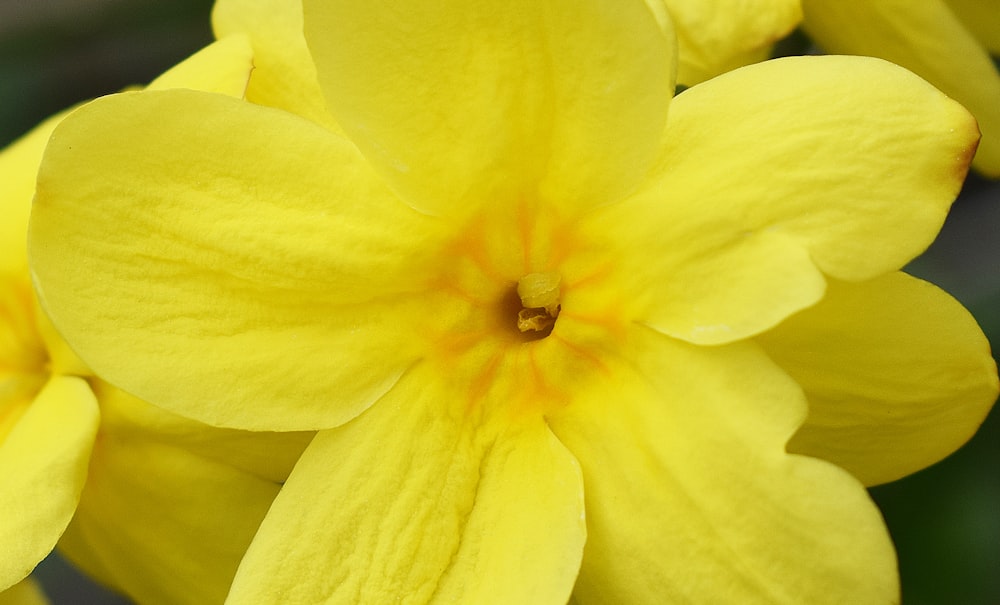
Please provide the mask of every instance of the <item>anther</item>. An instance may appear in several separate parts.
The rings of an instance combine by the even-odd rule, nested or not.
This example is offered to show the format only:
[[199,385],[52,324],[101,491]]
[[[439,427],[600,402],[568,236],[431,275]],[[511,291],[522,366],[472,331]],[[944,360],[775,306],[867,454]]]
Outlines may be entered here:
[[517,322],[520,332],[536,331],[534,332],[551,331],[560,310],[560,288],[561,276],[554,271],[544,273],[533,273],[526,275],[519,280],[517,286],[517,292],[523,307],[518,313]]

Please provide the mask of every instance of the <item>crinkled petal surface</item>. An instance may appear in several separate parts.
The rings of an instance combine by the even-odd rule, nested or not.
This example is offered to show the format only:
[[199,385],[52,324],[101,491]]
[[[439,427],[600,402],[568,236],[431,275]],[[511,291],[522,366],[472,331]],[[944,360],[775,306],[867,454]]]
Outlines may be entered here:
[[303,430],[335,426],[359,413],[385,392],[418,356],[413,339],[401,338],[417,319],[431,311],[407,295],[426,276],[428,255],[439,228],[388,193],[351,144],[313,123],[287,113],[213,94],[177,90],[120,94],[95,101],[65,120],[56,132],[42,166],[30,230],[31,256],[40,299],[56,326],[99,376],[146,400],[210,424],[250,429]]
[[631,332],[632,364],[609,363],[606,388],[592,391],[549,420],[552,430],[580,462],[585,482],[588,540],[574,596],[578,605],[687,603],[794,604],[892,603],[898,601],[895,553],[877,510],[856,478],[827,462],[785,453],[785,443],[805,415],[805,401],[798,387],[754,346],[745,343],[709,348],[692,346],[637,326]]
[[387,1],[304,1],[306,38],[316,62],[319,80],[336,120],[390,183],[412,206],[437,214],[461,211],[472,204],[493,203],[504,204],[538,196],[553,204],[584,206],[620,198],[640,181],[651,163],[674,83],[674,43],[644,2],[615,0],[535,2],[531,0],[496,2],[460,0],[410,2],[403,6]]
[[338,128],[326,108],[326,103],[317,81],[315,68],[303,35],[302,4],[297,0],[218,0],[213,6],[212,23],[216,37],[221,38],[235,34],[244,34],[250,37],[254,51],[254,69],[246,93],[247,100],[259,104],[284,109],[322,124],[334,130]]
[[239,570],[228,603],[453,603],[502,604],[565,603],[576,577],[585,538],[581,476],[575,461],[539,419],[504,425],[478,423],[455,404],[452,389],[441,388],[440,377],[423,363],[407,374],[393,390],[360,417],[339,428],[320,432],[300,460],[260,529]]
[[[1000,176],[1000,73],[986,51],[942,0],[926,0],[914,3],[903,0],[803,0],[806,29],[827,52],[876,56],[886,59],[913,71],[959,102],[975,115],[984,136],[973,163],[975,168],[992,178]],[[994,18],[998,10],[994,2]]]
[[7,588],[25,578],[37,564],[50,553],[72,517],[87,475],[88,462],[96,433],[99,415],[95,397],[84,380],[73,377],[54,377],[42,389],[0,446],[0,510],[4,511],[0,519],[0,588]]
[[[196,423],[173,417],[104,384],[98,390],[102,412],[111,418],[102,423],[98,441],[94,448],[90,473],[76,515],[59,544],[63,553],[81,568],[140,603],[204,605],[223,602],[239,562],[279,488],[279,484],[261,477],[263,473],[230,465],[225,454],[233,449],[231,431],[201,426],[203,433],[220,435],[224,444],[209,456],[188,447],[189,439],[176,439],[179,425],[187,424],[194,433]],[[262,452],[282,451],[272,435],[262,434],[255,436]],[[156,433],[157,424],[174,426],[174,430]]]
[[764,58],[772,44],[789,33],[802,19],[802,9],[798,0],[771,0],[752,2],[741,0],[665,0],[675,25],[678,44],[678,69],[677,80],[680,84],[691,86],[730,70]]
[[[697,343],[722,343],[764,331],[792,313],[818,302],[824,291],[824,274],[846,280],[862,280],[899,268],[932,242],[964,178],[977,136],[973,119],[963,108],[909,72],[878,59],[851,57],[795,57],[770,61],[733,71],[684,92],[673,102],[662,160],[648,185],[635,196],[587,215],[584,228],[593,240],[592,252],[617,258],[616,285],[605,288],[633,306],[631,316],[665,333]],[[661,280],[650,282],[649,274],[663,275]],[[585,304],[599,306],[607,302],[596,300]]]
[[789,450],[830,460],[847,469],[868,485],[891,481],[928,466],[954,451],[973,435],[997,397],[997,371],[986,339],[974,320],[960,304],[934,286],[898,272],[862,284],[831,283],[826,297],[817,305],[794,316],[758,338],[768,354],[804,388],[811,407],[807,421],[789,444]]
[[37,582],[31,577],[29,577],[10,588],[4,591],[0,591],[0,605],[49,605],[50,602]]

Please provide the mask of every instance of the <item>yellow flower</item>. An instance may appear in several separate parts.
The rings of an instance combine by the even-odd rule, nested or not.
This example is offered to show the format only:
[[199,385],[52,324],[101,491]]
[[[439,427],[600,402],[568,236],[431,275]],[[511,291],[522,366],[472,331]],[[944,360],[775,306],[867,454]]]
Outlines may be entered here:
[[335,130],[339,129],[328,111],[316,77],[316,72],[302,33],[303,23],[301,0],[216,0],[212,12],[212,25],[216,37],[221,39],[231,35],[244,35],[249,37],[254,50],[254,68],[245,95],[246,100],[259,104],[291,111]]
[[348,137],[288,112],[196,91],[148,91],[105,98],[75,113],[58,128],[43,160],[32,218],[30,254],[42,304],[83,360],[122,388],[177,412],[220,426],[278,430],[321,429],[291,473],[241,564],[230,594],[231,603],[561,603],[576,602],[890,603],[899,598],[894,554],[884,526],[862,484],[890,480],[949,454],[973,433],[997,395],[997,375],[985,338],[966,311],[938,289],[897,271],[931,242],[964,178],[979,135],[969,113],[922,80],[878,58],[796,57],[738,69],[671,98],[674,82],[672,29],[639,1],[451,2],[304,2],[305,34],[332,117]]
[[49,601],[35,580],[29,577],[25,579],[6,590],[0,592],[0,605],[49,605]]
[[[0,458],[0,534],[3,555],[0,559],[0,590],[7,589],[25,578],[40,560],[50,552],[72,516],[86,475],[88,457],[97,428],[98,414],[94,396],[82,379],[64,375],[57,363],[50,370],[45,344],[36,327],[36,313],[24,253],[32,177],[41,155],[44,138],[37,145],[29,137],[0,154],[0,181],[5,189],[0,199],[4,216],[0,255]],[[54,123],[40,127],[51,129]]]
[[994,55],[1000,55],[1000,20],[998,16],[996,3],[992,0],[945,0],[948,5],[959,19],[990,53]]
[[[39,161],[52,131],[68,111],[47,120],[0,154],[0,198],[4,219],[0,233],[0,481],[0,545],[0,588],[16,585],[4,597],[28,600],[35,594],[19,582],[60,541],[61,548],[85,570],[140,602],[200,604],[223,601],[240,558],[308,435],[262,436],[210,427],[163,412],[122,393],[93,375],[69,350],[36,307],[29,279],[26,251],[28,217]],[[186,86],[240,95],[245,87],[252,63],[247,40],[231,37],[210,46],[153,81],[150,90]]]
[[[774,42],[785,36],[802,21],[800,0],[771,0],[749,3],[739,0],[649,0],[648,5],[659,20],[672,20],[677,33],[678,55],[677,82],[689,87],[731,69],[767,59]],[[250,35],[255,50],[255,68],[245,99],[259,104],[286,109],[337,130],[335,123],[327,110],[316,79],[316,72],[302,33],[302,3],[295,0],[216,0],[212,15],[213,28],[218,38],[237,33]]]
[[965,106],[977,119],[983,137],[972,165],[985,176],[1000,178],[1000,73],[989,54],[1000,52],[1000,22],[997,3],[981,0],[928,0],[917,2],[898,0],[802,0],[806,31],[828,52],[867,55],[884,58],[913,71]]
[[91,577],[126,594],[137,603],[207,605],[224,601],[238,564],[266,512],[312,434],[308,433],[265,434],[214,428],[165,412],[99,381],[92,381],[100,405],[101,425],[90,459],[90,469],[75,515],[59,542],[60,552]]
[[[767,59],[774,43],[789,33],[802,21],[802,10],[800,0],[768,0],[764,2],[747,2],[740,0],[663,0],[676,28],[678,44],[678,67],[677,82],[688,87],[735,68]],[[659,3],[651,0],[651,7]]]

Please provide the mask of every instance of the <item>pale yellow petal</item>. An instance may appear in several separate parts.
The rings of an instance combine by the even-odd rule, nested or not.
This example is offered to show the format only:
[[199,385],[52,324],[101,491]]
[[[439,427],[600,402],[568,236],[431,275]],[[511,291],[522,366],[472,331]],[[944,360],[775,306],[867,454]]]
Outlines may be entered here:
[[[662,162],[648,185],[636,196],[588,215],[583,227],[592,241],[587,252],[616,258],[605,292],[614,292],[629,316],[673,336],[701,343],[729,342],[766,330],[790,314],[817,302],[824,292],[823,274],[854,281],[896,270],[926,248],[935,237],[962,183],[977,138],[974,121],[962,107],[904,69],[877,59],[854,57],[791,57],[749,66],[715,78],[680,94],[672,105]],[[599,309],[604,300],[585,303]]]
[[92,376],[93,373],[68,345],[52,324],[50,320],[38,303],[37,299],[34,299],[35,311],[35,322],[36,338],[40,338],[47,356],[48,370],[54,374],[78,376]]
[[831,283],[825,300],[758,337],[770,356],[804,387],[810,406],[809,419],[788,445],[790,451],[827,459],[849,470],[867,485],[891,481],[926,467],[954,451],[973,435],[997,397],[997,372],[987,340],[973,318],[956,301],[932,285],[899,273],[861,284]]
[[16,430],[23,416],[49,379],[48,359],[44,345],[34,328],[37,314],[27,276],[12,275],[0,273],[0,446],[9,434]]
[[286,603],[424,603],[529,604],[566,603],[577,572],[584,541],[583,495],[578,466],[538,417],[508,426],[479,422],[476,414],[455,404],[466,396],[452,391],[444,378],[424,365],[415,368],[382,400],[358,418],[341,427],[320,432],[301,459],[274,504],[240,567],[228,602],[232,605]]
[[969,29],[986,48],[994,55],[1000,55],[1000,7],[995,0],[945,0],[946,4],[950,7],[965,27]]
[[[73,108],[50,117],[0,153],[0,215],[3,219],[0,223],[0,273],[24,274],[27,270],[26,239],[29,212],[35,187],[36,175],[43,151],[54,128]],[[170,69],[151,83],[150,88],[168,88],[179,87],[199,89],[238,96],[242,95],[253,64],[250,47],[245,38],[234,36],[226,40],[212,44]]]
[[136,398],[102,381],[92,381],[102,409],[102,430],[132,441],[156,441],[172,447],[183,449],[202,458],[226,465],[250,475],[278,483],[283,482],[314,435],[312,432],[287,432],[245,431],[212,427],[171,413]]
[[462,0],[411,2],[403,10],[392,1],[322,2],[304,1],[306,38],[315,59],[320,82],[335,118],[379,171],[407,202],[428,212],[452,215],[487,204],[514,204],[526,198],[574,208],[615,200],[633,188],[649,169],[674,85],[674,42],[644,2],[615,0],[538,2],[521,0],[500,3]]
[[[189,448],[196,424],[158,411],[141,402],[103,386],[99,403],[111,420],[102,423],[90,464],[90,472],[76,515],[59,544],[61,552],[82,569],[139,602],[163,605],[202,605],[223,602],[239,562],[280,485],[263,477],[270,465],[258,462],[249,471],[230,464],[237,443],[230,431],[201,426],[202,433],[218,435],[222,441],[214,452],[204,447]],[[258,441],[262,453],[280,450],[271,434],[245,435],[242,447],[249,449],[254,438]],[[253,455],[234,458],[253,462]],[[138,425],[131,422],[143,413]],[[157,425],[168,429],[158,433]]]
[[41,391],[0,445],[0,534],[3,555],[0,559],[0,589],[5,589],[25,578],[44,557],[49,554],[74,514],[87,474],[88,462],[98,425],[98,409],[94,395],[82,379],[70,377],[54,377]]
[[218,95],[174,90],[122,94],[95,101],[62,122],[44,160],[31,225],[32,262],[41,303],[72,347],[98,375],[145,400],[211,424],[249,429],[300,430],[334,426],[356,415],[387,390],[420,354],[416,338],[401,337],[432,310],[409,294],[427,280],[428,265],[438,251],[443,226],[406,207],[387,191],[349,143],[311,122],[283,112]]
[[607,384],[601,389],[593,389],[548,421],[555,433],[580,462],[584,475],[589,538],[573,599],[579,604],[738,603],[742,605],[880,603],[899,601],[895,555],[878,511],[856,479],[830,463],[785,453],[785,442],[805,414],[805,401],[797,386],[751,344],[696,348],[642,328],[635,328],[630,336],[634,357],[628,365],[608,360]]
[[149,84],[148,89],[188,88],[238,97],[243,96],[254,65],[253,50],[246,36],[234,35],[210,44],[155,79]]
[[[47,358],[46,352],[35,328],[35,324],[37,315],[30,284],[27,275],[7,275],[0,273],[0,426],[3,426],[4,404],[7,400],[17,398],[18,393],[32,398],[45,381]],[[13,387],[14,381],[31,381],[37,378],[41,380],[30,393]],[[0,439],[4,433],[0,429]]]
[[41,588],[38,582],[32,577],[28,577],[5,591],[0,591],[0,605],[49,605],[50,602]]
[[691,86],[732,69],[766,58],[771,45],[789,33],[801,21],[802,11],[799,0],[769,0],[753,2],[742,0],[665,0],[676,28],[678,43],[678,83]]
[[302,5],[300,0],[217,0],[213,6],[212,23],[215,34],[219,39],[239,33],[248,36],[253,46],[254,68],[246,93],[247,100],[258,104],[284,109],[319,123],[333,130],[339,130],[326,108],[326,103],[316,79],[316,71],[303,35]]
[[0,247],[0,275],[22,276],[27,274],[26,236],[29,216],[38,167],[47,141],[57,124],[68,114],[68,110],[49,118],[0,152]]
[[[942,0],[924,0],[917,2],[902,0],[803,0],[806,30],[827,52],[881,57],[913,71],[965,106],[976,118],[984,137],[973,163],[974,168],[991,177],[1000,177],[1000,73],[986,51]],[[1000,11],[994,3],[994,16]]]

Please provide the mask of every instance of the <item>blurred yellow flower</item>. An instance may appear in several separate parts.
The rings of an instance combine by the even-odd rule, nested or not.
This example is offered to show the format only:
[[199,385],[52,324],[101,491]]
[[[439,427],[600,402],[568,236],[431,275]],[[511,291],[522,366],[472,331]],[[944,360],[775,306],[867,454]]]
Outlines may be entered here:
[[995,0],[945,0],[946,4],[952,9],[957,17],[992,55],[1000,55],[1000,13]]
[[38,130],[0,153],[0,200],[5,218],[0,246],[0,411],[0,511],[0,544],[4,545],[0,561],[0,591],[8,588],[27,577],[36,564],[51,551],[73,514],[86,476],[88,458],[98,424],[96,400],[84,380],[68,374],[61,359],[50,358],[38,324],[25,253],[27,226],[34,177],[47,136],[59,117],[40,126]]
[[917,2],[902,0],[802,0],[805,29],[825,51],[832,53],[867,55],[886,59],[913,71],[965,106],[977,119],[983,137],[972,166],[986,176],[1000,179],[1000,74],[989,53],[997,53],[1000,36],[1000,6],[988,0],[924,0]]
[[30,577],[25,579],[4,591],[0,591],[0,605],[49,605],[49,601],[34,578]]
[[139,604],[209,605],[223,603],[239,561],[292,466],[311,438],[311,433],[257,433],[212,427],[165,412],[106,384],[92,379],[101,414],[99,434],[90,457],[90,467],[76,513],[57,546],[65,557],[96,580],[123,593]]
[[[53,129],[69,112],[48,119],[0,154],[0,198],[4,219],[0,233],[0,508],[0,545],[0,589],[23,579],[59,540],[64,552],[87,572],[141,603],[222,603],[245,548],[309,435],[256,435],[211,427],[162,412],[117,390],[93,375],[72,353],[36,307],[25,256],[28,219],[38,166]],[[150,85],[150,90],[187,86],[241,96],[252,66],[248,41],[235,37],[217,42],[165,73]],[[26,604],[38,594],[22,582],[2,595]]]
[[247,35],[254,49],[254,67],[245,95],[247,101],[289,111],[312,120],[334,130],[338,129],[328,111],[316,78],[316,71],[303,35],[302,0],[216,0],[212,12],[212,24],[216,37],[221,39],[231,35]]
[[668,10],[676,29],[678,44],[678,67],[677,82],[685,86],[691,86],[732,69],[767,59],[774,43],[791,32],[802,20],[802,8],[799,0],[771,0],[752,2],[741,0],[649,0],[652,7],[662,2]]
[[31,225],[31,258],[42,304],[81,357],[102,376],[157,405],[219,426],[259,430],[320,430],[288,477],[237,572],[230,603],[446,603],[651,603],[705,601],[744,603],[888,603],[898,599],[895,557],[885,528],[863,485],[898,477],[949,453],[973,433],[997,395],[997,375],[984,336],[962,307],[936,288],[897,272],[933,240],[965,175],[979,136],[969,112],[917,77],[878,58],[800,57],[761,63],[709,80],[670,101],[675,82],[673,29],[642,1],[364,2],[306,0],[302,18],[318,84],[344,137],[291,98],[281,110],[193,90],[149,91],[110,96],[79,110],[59,126],[43,160]]

